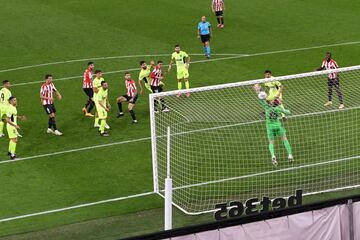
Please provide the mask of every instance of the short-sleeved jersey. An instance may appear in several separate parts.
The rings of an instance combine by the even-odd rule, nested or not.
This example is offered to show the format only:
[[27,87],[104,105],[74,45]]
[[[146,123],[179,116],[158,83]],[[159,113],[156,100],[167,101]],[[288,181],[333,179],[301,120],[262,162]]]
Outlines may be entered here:
[[132,80],[127,81],[129,80],[125,80],[125,85],[127,90],[127,94],[129,97],[133,97],[135,94],[136,90],[136,86],[135,81],[131,79]]
[[[99,89],[101,88],[101,82],[104,81],[104,78],[100,77],[102,78],[94,78],[92,85],[93,83],[93,87],[95,87]],[[94,90],[94,94],[93,99],[96,99],[96,94],[97,94]]]
[[160,84],[162,75],[162,71],[161,68],[155,67],[156,68],[152,71],[151,76],[151,81],[150,85],[156,87],[158,87]]
[[104,90],[103,88],[100,88],[96,96],[95,104],[96,103],[98,105],[100,101],[101,101],[104,106],[106,106],[108,93],[108,89]]
[[7,109],[6,116],[11,119],[12,122],[16,124],[17,124],[17,110],[15,106],[14,108],[14,106],[10,104]]
[[9,99],[12,95],[11,91],[8,89],[4,87],[4,89],[3,87],[0,91],[0,104],[2,104],[6,106],[10,105],[9,101],[8,101]]
[[[329,60],[331,61],[324,60],[322,63],[321,68],[323,68],[327,70],[329,70],[338,69],[339,67],[335,60],[331,59]],[[336,79],[338,76],[336,72],[328,74],[328,78],[331,79]]]
[[151,81],[150,77],[151,71],[151,66],[147,66],[146,69],[144,69],[142,68],[139,74],[139,78],[138,78],[140,81],[144,80],[145,82],[149,82]]
[[224,7],[224,0],[213,0],[212,3],[213,7],[215,11],[223,11]]
[[180,53],[175,52],[172,54],[171,59],[176,61],[177,70],[181,70],[181,69],[185,68],[185,62],[186,58],[190,57],[189,56],[186,52],[182,51],[178,52]]
[[[277,95],[279,92],[282,85],[281,82],[277,81],[273,81],[275,82],[268,82],[264,84],[265,86],[269,88],[268,95],[268,99],[270,100],[274,100]],[[282,98],[282,96],[280,93],[279,97]]]
[[210,30],[211,24],[208,22],[199,22],[198,27],[199,32],[200,30],[200,35],[206,35],[210,34]]
[[281,122],[279,119],[281,116],[281,114],[289,115],[290,113],[290,111],[283,108],[284,107],[278,106],[272,106],[267,103],[266,100],[259,100],[261,105],[264,109],[265,111],[266,125],[271,126],[281,126]]
[[56,92],[57,90],[54,84],[53,83],[47,84],[46,82],[41,86],[40,93],[41,95],[48,98],[51,98],[46,100],[44,99],[42,99],[42,105],[46,105],[53,104],[53,92]]
[[85,70],[83,80],[83,88],[90,88],[94,87],[92,85],[92,79],[93,77],[92,70],[93,69],[89,68]]

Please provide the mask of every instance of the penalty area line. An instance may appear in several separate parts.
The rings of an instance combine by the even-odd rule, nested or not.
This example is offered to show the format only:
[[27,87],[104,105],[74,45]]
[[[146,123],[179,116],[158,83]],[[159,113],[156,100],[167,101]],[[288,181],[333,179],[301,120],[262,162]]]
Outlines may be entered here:
[[48,214],[55,213],[76,209],[93,206],[108,203],[115,202],[123,200],[131,199],[141,197],[148,196],[153,194],[156,192],[146,192],[144,193],[143,193],[121,197],[103,200],[95,202],[86,203],[78,205],[56,209],[55,209],[39,212],[23,215],[16,216],[2,219],[0,219],[0,223],[12,221],[31,217],[44,215]]

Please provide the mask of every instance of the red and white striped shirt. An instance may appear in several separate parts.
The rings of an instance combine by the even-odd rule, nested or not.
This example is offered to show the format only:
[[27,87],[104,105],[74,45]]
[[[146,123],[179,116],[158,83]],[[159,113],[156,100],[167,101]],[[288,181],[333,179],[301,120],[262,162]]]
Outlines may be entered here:
[[149,85],[154,86],[156,87],[160,85],[161,78],[162,76],[162,70],[160,68],[156,67],[155,68],[152,72],[151,75],[151,84]]
[[93,88],[92,79],[93,77],[92,70],[93,69],[89,68],[84,72],[83,84],[83,88]]
[[[322,63],[322,64],[321,68],[325,68],[327,70],[338,69],[339,67],[337,63],[332,59],[329,60],[331,61],[327,61],[326,58]],[[335,73],[330,73],[328,76],[329,79],[335,79],[339,76],[337,76],[337,72],[333,72]]]
[[47,84],[46,82],[41,86],[40,93],[41,95],[50,99],[42,99],[41,101],[43,106],[44,105],[52,104],[54,103],[53,98],[53,92],[57,91],[57,90],[53,83]]
[[224,0],[213,0],[212,2],[213,8],[216,12],[221,11],[223,11],[224,5]]
[[127,91],[127,95],[130,97],[134,97],[135,93],[137,88],[136,87],[135,81],[132,79],[128,80],[125,80],[125,84]]

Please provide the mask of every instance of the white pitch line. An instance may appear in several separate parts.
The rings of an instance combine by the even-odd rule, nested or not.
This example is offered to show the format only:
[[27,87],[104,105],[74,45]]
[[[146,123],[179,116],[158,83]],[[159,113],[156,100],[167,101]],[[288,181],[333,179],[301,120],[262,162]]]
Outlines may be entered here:
[[[192,61],[191,64],[201,63],[208,62],[219,61],[223,60],[232,59],[236,58],[250,56],[248,55],[234,55],[236,56],[225,57],[212,59],[200,60],[196,61]],[[137,67],[139,68],[132,68],[120,70],[118,70],[106,72],[102,73],[108,75],[117,73],[128,72],[137,71],[141,68]],[[12,86],[18,86],[29,85],[34,84],[43,83],[43,81],[34,81],[30,82],[26,82],[22,83],[12,84]],[[52,81],[61,81],[75,79],[79,78],[77,79],[84,77],[82,76],[74,76],[70,77],[67,77],[55,79]],[[163,66],[165,67],[169,66],[168,64],[166,65]]]
[[[257,53],[249,54],[227,54],[227,55],[231,55],[230,57],[216,58],[214,59],[194,61],[190,64],[199,63],[210,62],[242,58],[249,57],[253,57],[267,55],[282,53],[295,52],[328,47],[341,46],[360,44],[360,41],[355,41],[353,42],[349,42],[333,44],[324,45],[309,47],[300,48],[292,49],[281,50],[266,52]],[[120,70],[108,72],[103,73],[106,74],[112,74],[124,72],[129,71],[135,71],[140,69],[138,68],[132,68],[130,69]],[[67,77],[55,79],[52,81],[58,81],[74,79],[78,78],[82,78],[84,76],[73,76],[71,77]],[[20,86],[32,84],[42,83],[44,81],[35,81],[33,82],[27,82],[15,84],[12,85],[14,86]],[[98,59],[107,59],[116,58],[116,57],[102,57]],[[70,62],[79,61],[81,60],[71,60],[67,61],[63,61],[66,62]],[[139,57],[141,55],[129,55],[125,57],[135,56]],[[152,56],[150,55],[142,55],[145,56]],[[58,64],[62,63],[64,62],[58,62]],[[0,71],[5,71],[9,69],[7,69]],[[220,55],[224,55],[226,54],[217,54]],[[155,55],[158,56],[163,56],[161,55]],[[121,57],[122,56],[117,56],[117,57]],[[191,54],[194,55],[196,54]],[[164,65],[167,66],[169,65]],[[22,68],[24,67],[19,67]]]
[[7,222],[31,217],[43,215],[60,212],[87,207],[97,205],[113,202],[124,200],[141,197],[148,196],[154,194],[154,192],[146,192],[144,193],[143,193],[121,197],[94,202],[77,205],[72,206],[63,208],[56,209],[40,212],[29,214],[17,216],[1,219],[0,218],[0,223],[5,222]]
[[67,150],[63,151],[56,152],[38,155],[21,158],[14,160],[12,160],[0,161],[0,164],[12,163],[15,162],[27,160],[37,158],[41,158],[51,156],[60,155],[68,153],[78,152],[80,151],[91,150],[93,149],[106,147],[110,146],[119,145],[137,142],[149,140],[151,139],[150,137],[146,137],[144,138],[135,139],[131,140],[121,141],[105,144],[98,145],[80,148]]
[[[311,164],[303,165],[281,169],[263,172],[255,173],[247,175],[240,176],[223,179],[216,180],[205,182],[194,184],[177,187],[174,187],[173,190],[178,190],[192,187],[196,187],[210,184],[219,183],[230,181],[247,178],[260,176],[270,174],[282,172],[290,171],[317,166],[330,164],[335,163],[352,160],[360,158],[360,154],[359,156],[348,157],[346,158],[338,159],[322,162],[315,163]],[[162,193],[165,190],[161,190]]]
[[[145,54],[141,55],[130,55],[114,56],[100,57],[88,58],[78,59],[68,60],[53,62],[39,64],[33,65],[24,66],[0,70],[0,73],[20,70],[34,68],[46,66],[64,64],[77,62],[102,60],[121,59],[131,58],[144,57],[150,57],[165,56],[169,56],[172,54]],[[218,56],[224,56],[243,55],[245,54],[225,53],[215,53],[211,55]],[[193,53],[189,55],[200,56],[205,55],[202,53],[203,54],[198,53]]]
[[[10,160],[0,161],[0,164],[4,164],[17,162],[27,160],[46,157],[51,156],[59,155],[76,152],[95,149],[100,148],[112,146],[138,142],[143,141],[151,140],[151,137],[145,137],[143,138],[121,141],[110,143],[79,148],[56,152],[37,155],[21,158],[14,160]],[[255,121],[246,122],[231,124],[220,126],[205,128],[195,130],[191,130],[177,133],[171,134],[171,136],[176,136],[195,133],[199,132],[210,131],[227,128],[254,124],[266,121],[264,120],[253,120]],[[360,106],[356,107],[351,107],[340,110],[339,109],[335,109],[324,111],[314,112],[302,114],[293,115],[288,117],[290,119],[318,115],[326,114],[336,112],[343,112],[360,109]],[[161,136],[156,137],[158,138],[162,138],[167,136],[165,135]]]

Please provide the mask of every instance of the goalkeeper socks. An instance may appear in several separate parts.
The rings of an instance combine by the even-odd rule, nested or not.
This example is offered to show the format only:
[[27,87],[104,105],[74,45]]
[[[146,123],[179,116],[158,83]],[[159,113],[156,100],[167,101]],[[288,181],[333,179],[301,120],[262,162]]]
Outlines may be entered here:
[[178,90],[181,90],[182,88],[182,82],[178,82]]
[[119,112],[123,112],[122,107],[122,103],[120,102],[117,103],[118,105]]
[[292,151],[291,146],[288,140],[286,140],[283,142],[288,154],[288,155],[292,155]]
[[105,130],[106,120],[104,119],[101,120],[100,128],[100,132],[101,134],[104,133]]
[[13,157],[15,155],[16,147],[16,143],[11,140],[9,142],[9,151]]
[[275,157],[275,148],[273,143],[270,143],[269,146],[269,150],[271,154],[272,157]]
[[132,120],[136,120],[135,112],[132,110],[129,111],[129,112],[132,118]]
[[189,83],[189,81],[185,81],[185,86],[187,90],[190,88]]

